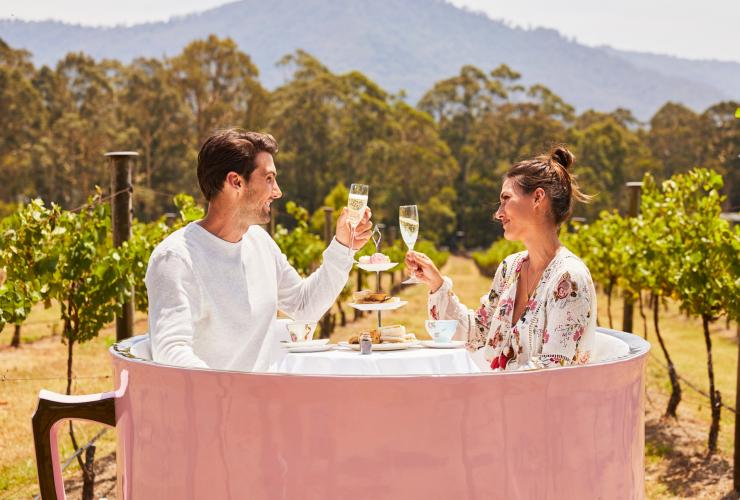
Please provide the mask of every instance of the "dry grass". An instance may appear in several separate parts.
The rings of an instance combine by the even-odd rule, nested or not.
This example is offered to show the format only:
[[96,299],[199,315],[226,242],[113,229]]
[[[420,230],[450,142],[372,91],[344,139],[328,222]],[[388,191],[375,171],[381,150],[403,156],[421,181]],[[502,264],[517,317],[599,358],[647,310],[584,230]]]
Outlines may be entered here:
[[[5,347],[0,348],[0,423],[0,444],[0,499],[11,498],[29,498],[37,492],[36,469],[30,420],[36,406],[39,391],[43,388],[64,394],[66,387],[66,345],[62,344],[60,335],[41,338],[31,343],[24,343],[20,349]],[[99,337],[87,343],[75,346],[73,394],[86,394],[108,391],[113,388],[112,369],[107,357],[107,348],[114,342],[115,334],[111,328],[106,328]],[[106,426],[85,422],[75,422],[75,433],[79,444],[85,443]],[[111,453],[115,448],[115,432],[107,432],[97,443],[96,456],[102,457]],[[66,459],[73,451],[66,427],[59,435],[61,461]],[[65,480],[79,475],[79,468],[75,460],[65,472]],[[143,332],[146,328],[146,321],[139,318],[136,324],[136,332]]]
[[[733,414],[723,409],[719,453],[711,458],[705,457],[706,441],[710,419],[708,400],[685,387],[677,421],[661,419],[669,389],[667,376],[657,361],[663,359],[651,328],[647,338],[654,345],[647,373],[646,433],[646,491],[648,498],[661,499],[684,498],[736,498],[730,493],[732,482]],[[40,388],[65,392],[66,348],[57,336],[50,336],[55,312],[40,309],[32,316],[30,325],[22,331],[33,341],[17,350],[6,348],[13,330],[8,328],[0,336],[0,421],[0,499],[30,498],[37,490],[30,421]],[[700,320],[685,318],[673,304],[667,312],[661,312],[661,328],[679,373],[703,389],[707,389],[706,358]],[[115,337],[110,327],[92,342],[76,347],[74,394],[93,393],[112,389],[111,371],[106,352]],[[727,330],[722,322],[712,326],[717,384],[725,403],[734,407],[737,348],[734,326]],[[444,271],[454,279],[456,294],[472,308],[489,285],[490,280],[479,275],[471,260],[452,256]],[[383,324],[403,323],[420,337],[426,337],[423,326],[426,315],[426,286],[418,285],[404,288],[399,294],[410,303],[399,310],[383,314]],[[96,456],[97,484],[95,493],[112,495],[115,473],[114,450],[115,438],[110,431],[101,439]],[[364,328],[375,326],[377,319],[376,315],[366,315],[358,321],[337,329],[332,338],[337,342]],[[78,497],[80,489],[79,470],[75,462],[65,473],[70,498]],[[86,442],[103,427],[93,424],[76,423],[79,442]],[[72,450],[66,431],[60,438],[62,458],[69,456]],[[621,325],[621,303],[616,299],[612,313],[618,329]],[[606,299],[599,297],[599,317],[606,323]],[[143,317],[138,317],[136,332],[145,332],[146,325]],[[635,328],[642,335],[642,321],[635,311]],[[389,286],[388,275],[385,275],[384,288]],[[352,318],[352,311],[347,307],[347,317]],[[31,378],[48,380],[14,380]]]
[[[55,303],[49,308],[45,308],[43,304],[37,304],[33,309],[29,319],[22,325],[21,332],[21,343],[30,343],[42,338],[61,334],[63,324],[60,319],[60,307]],[[0,331],[0,349],[10,344],[14,331],[14,325],[5,325],[4,329]]]
[[[660,329],[665,341],[669,354],[673,360],[677,373],[707,394],[709,393],[706,350],[701,321],[696,318],[688,318],[680,312],[676,304],[670,303],[667,311],[661,307],[660,316]],[[712,351],[716,388],[721,392],[723,403],[730,407],[735,408],[738,349],[735,324],[727,328],[724,319],[711,325]],[[648,327],[647,338],[652,346],[648,369],[648,384],[666,394],[670,394],[670,384],[664,364],[665,359],[656,338],[650,317],[652,311],[646,310],[648,317]],[[685,384],[682,384],[682,401],[678,408],[678,420],[692,419],[706,423],[705,447],[711,418],[708,398],[699,394]],[[734,414],[723,407],[719,443],[720,451],[732,455],[734,442]],[[613,313],[617,329],[621,326],[622,308],[621,300],[616,302]],[[644,335],[643,323],[636,308],[634,325],[637,334]],[[605,319],[605,300],[599,300],[599,316]]]

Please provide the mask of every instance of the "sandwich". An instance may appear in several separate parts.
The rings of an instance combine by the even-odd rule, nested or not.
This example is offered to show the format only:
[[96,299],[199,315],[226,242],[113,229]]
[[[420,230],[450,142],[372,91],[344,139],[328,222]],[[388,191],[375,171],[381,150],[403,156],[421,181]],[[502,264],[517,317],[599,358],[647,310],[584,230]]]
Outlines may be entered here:
[[384,326],[380,328],[380,338],[381,342],[401,343],[405,342],[405,338],[406,332],[405,326],[401,325],[391,325],[389,326]]

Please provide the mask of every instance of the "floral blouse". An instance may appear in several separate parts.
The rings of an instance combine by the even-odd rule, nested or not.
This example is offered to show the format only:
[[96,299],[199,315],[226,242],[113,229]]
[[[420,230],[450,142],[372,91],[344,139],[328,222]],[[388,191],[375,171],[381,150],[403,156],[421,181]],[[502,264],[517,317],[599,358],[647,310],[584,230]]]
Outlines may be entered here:
[[466,308],[452,291],[452,281],[446,276],[442,286],[428,297],[430,319],[458,319],[456,337],[465,339],[468,350],[484,349],[485,358],[494,370],[502,369],[511,370],[588,363],[594,345],[596,321],[596,294],[590,273],[584,263],[565,247],[560,247],[555,256],[545,269],[535,290],[518,321],[512,325],[514,304],[521,268],[529,257],[526,251],[510,255],[498,266],[490,291],[480,299],[481,304],[475,312]]

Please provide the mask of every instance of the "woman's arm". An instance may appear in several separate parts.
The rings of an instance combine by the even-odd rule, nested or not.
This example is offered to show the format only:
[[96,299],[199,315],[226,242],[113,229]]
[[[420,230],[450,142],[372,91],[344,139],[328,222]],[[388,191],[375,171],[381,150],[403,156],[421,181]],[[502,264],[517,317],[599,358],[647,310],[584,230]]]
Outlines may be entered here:
[[493,313],[497,305],[500,291],[502,276],[502,264],[497,269],[490,291],[481,297],[479,306],[475,311],[467,308],[452,291],[452,282],[450,278],[445,277],[441,286],[434,292],[429,294],[428,303],[428,310],[430,319],[455,319],[459,321],[455,335],[455,339],[466,341],[466,347],[470,350],[476,350],[485,346],[487,339]]
[[595,322],[594,313],[595,297],[590,280],[585,273],[570,270],[561,272],[547,292],[545,325],[542,341],[542,351],[540,355],[533,357],[535,363],[545,366],[562,366],[587,362],[592,346],[593,329]]

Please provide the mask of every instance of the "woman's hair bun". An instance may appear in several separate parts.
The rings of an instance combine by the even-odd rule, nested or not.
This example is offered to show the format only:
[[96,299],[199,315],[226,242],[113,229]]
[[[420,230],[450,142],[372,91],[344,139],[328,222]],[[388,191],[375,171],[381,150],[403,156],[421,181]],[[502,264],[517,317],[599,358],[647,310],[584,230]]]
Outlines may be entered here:
[[551,150],[550,154],[550,158],[554,161],[561,165],[564,169],[568,170],[575,161],[575,156],[564,146],[556,146]]

